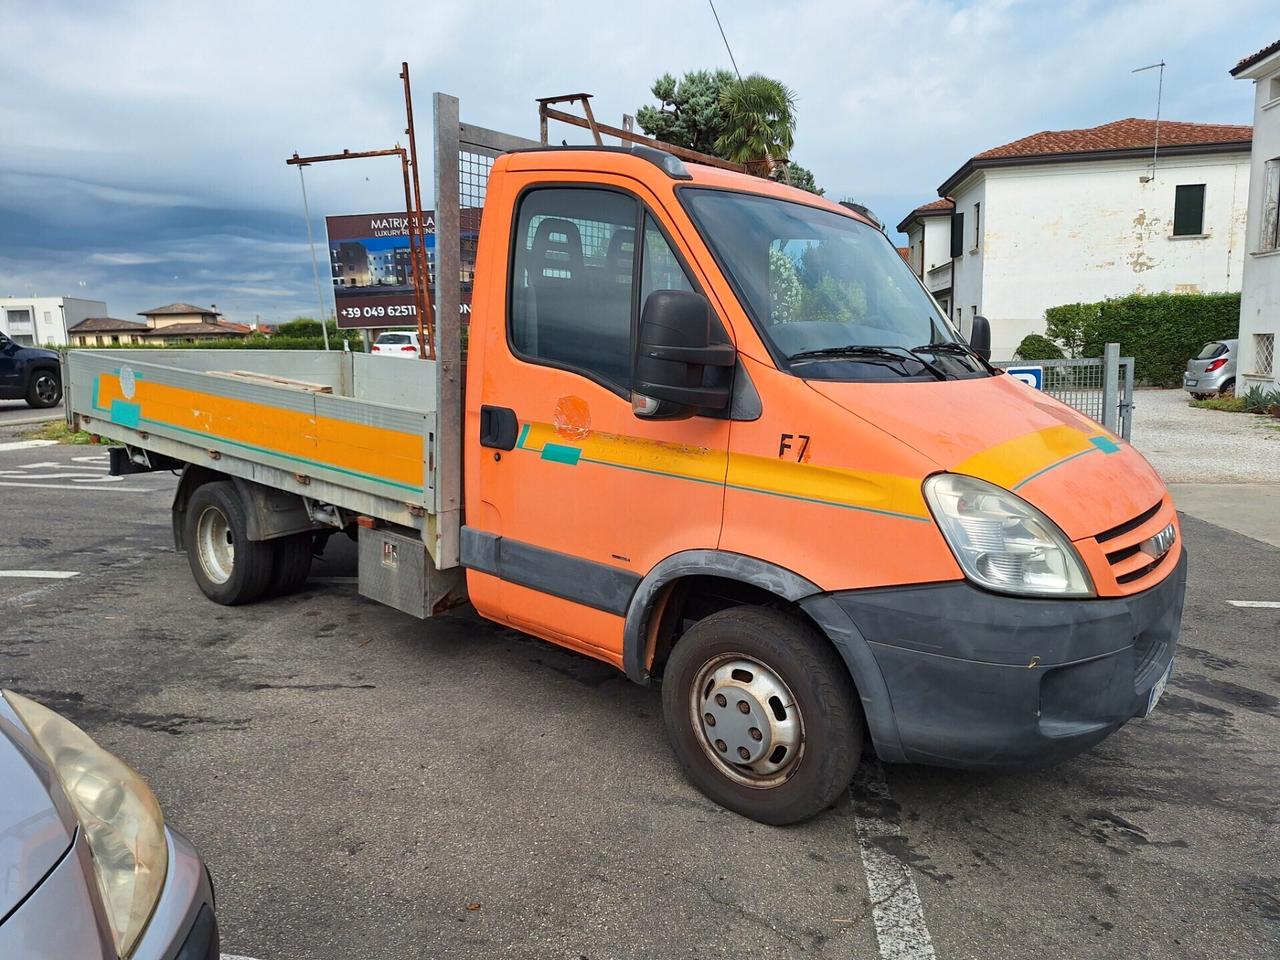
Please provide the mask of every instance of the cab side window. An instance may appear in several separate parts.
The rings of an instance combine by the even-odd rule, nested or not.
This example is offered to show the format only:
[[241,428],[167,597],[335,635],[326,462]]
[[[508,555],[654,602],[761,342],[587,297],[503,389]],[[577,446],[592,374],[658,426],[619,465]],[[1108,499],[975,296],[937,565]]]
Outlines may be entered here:
[[579,371],[626,396],[630,388],[632,355],[631,340],[636,246],[637,201],[611,190],[546,188],[531,191],[523,197],[518,208],[511,281],[510,341],[513,349],[526,359]]
[[656,290],[678,290],[695,292],[694,286],[665,237],[651,216],[646,213],[641,271],[642,278],[640,299],[641,309],[649,294]]

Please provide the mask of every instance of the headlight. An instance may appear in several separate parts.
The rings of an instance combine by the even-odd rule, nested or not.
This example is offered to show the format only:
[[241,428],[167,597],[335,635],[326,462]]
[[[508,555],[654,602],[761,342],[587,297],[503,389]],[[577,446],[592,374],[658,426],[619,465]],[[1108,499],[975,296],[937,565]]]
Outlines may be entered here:
[[119,956],[128,957],[145,928],[163,886],[167,870],[167,848],[161,809],[147,784],[123,762],[97,745],[89,736],[65,718],[35,702],[7,690],[3,694],[48,759],[76,815],[91,852],[95,877]]
[[924,494],[949,546],[968,578],[981,586],[1007,593],[1055,596],[1093,596],[1092,582],[1074,547],[1051,520],[1018,496],[987,482],[963,475],[939,474],[925,480]]

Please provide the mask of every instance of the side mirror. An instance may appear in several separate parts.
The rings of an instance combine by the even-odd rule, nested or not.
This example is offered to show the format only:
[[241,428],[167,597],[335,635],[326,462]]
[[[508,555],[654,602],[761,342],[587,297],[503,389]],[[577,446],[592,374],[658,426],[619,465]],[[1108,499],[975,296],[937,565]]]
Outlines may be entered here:
[[710,338],[712,325],[710,304],[703,295],[689,291],[659,290],[648,295],[642,310],[634,372],[632,403],[634,415],[647,419],[687,419],[700,409],[723,409],[729,405],[730,386],[703,386],[705,367],[732,367],[736,361],[736,350],[732,344],[712,344]]
[[977,315],[973,317],[969,341],[970,345],[979,356],[989,362],[991,357],[991,330],[989,320],[982,315]]

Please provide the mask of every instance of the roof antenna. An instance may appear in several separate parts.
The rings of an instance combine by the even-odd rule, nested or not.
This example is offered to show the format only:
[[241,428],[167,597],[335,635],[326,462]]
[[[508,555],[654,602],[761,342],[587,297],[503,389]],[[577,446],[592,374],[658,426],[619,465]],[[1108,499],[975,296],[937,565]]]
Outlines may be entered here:
[[1153,69],[1159,69],[1159,75],[1152,164],[1151,165],[1151,176],[1143,176],[1139,178],[1141,183],[1147,183],[1154,182],[1156,178],[1156,168],[1158,157],[1161,103],[1162,95],[1163,75],[1166,64],[1163,59],[1157,63],[1134,69],[1131,73],[1142,72]]

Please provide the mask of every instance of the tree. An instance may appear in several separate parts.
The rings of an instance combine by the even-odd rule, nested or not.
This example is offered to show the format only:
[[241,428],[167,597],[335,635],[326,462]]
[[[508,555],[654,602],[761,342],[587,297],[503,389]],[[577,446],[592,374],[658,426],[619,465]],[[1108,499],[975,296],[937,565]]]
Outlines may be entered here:
[[668,72],[656,80],[650,90],[661,106],[645,105],[636,110],[637,124],[645,134],[674,145],[747,165],[775,178],[821,196],[825,192],[818,187],[811,172],[796,163],[785,164],[794,141],[795,97],[781,82],[756,74],[740,80],[727,70],[686,72],[679,80]]
[[720,156],[741,164],[762,164],[771,171],[774,161],[787,159],[794,144],[795,112],[795,95],[781,82],[754,73],[740,82],[732,83],[721,90],[719,103],[724,119],[724,132],[717,138],[716,147]]
[[668,73],[658,78],[651,88],[652,95],[660,101],[661,107],[646,105],[636,110],[636,121],[647,135],[672,144],[716,156],[716,141],[725,133],[724,114],[721,104],[722,91],[729,85],[736,82],[734,75],[727,70],[705,71],[690,71],[678,80]]
[[779,181],[821,196],[825,194],[825,190],[817,185],[814,177],[811,171],[797,163],[791,162],[784,169],[780,169],[775,176]]

